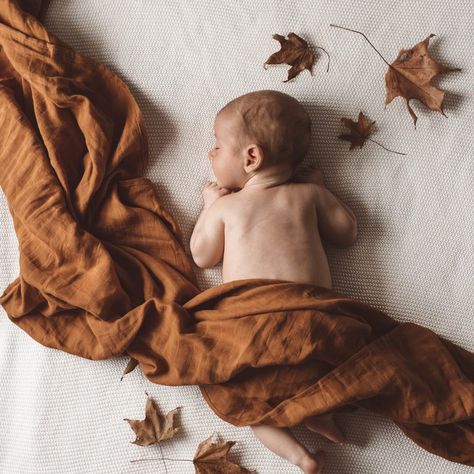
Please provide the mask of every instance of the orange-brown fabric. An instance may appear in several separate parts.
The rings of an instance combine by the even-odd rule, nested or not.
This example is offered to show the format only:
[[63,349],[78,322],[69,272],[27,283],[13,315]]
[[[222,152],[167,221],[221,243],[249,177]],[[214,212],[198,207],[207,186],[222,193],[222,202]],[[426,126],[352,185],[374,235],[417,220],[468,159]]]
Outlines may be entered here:
[[180,228],[162,205],[152,183],[142,176],[148,157],[147,138],[139,108],[125,84],[104,66],[75,52],[43,27],[35,17],[41,13],[41,1],[0,0],[0,182],[12,215],[20,251],[20,276],[8,285],[0,300],[10,319],[41,344],[90,359],[103,359],[127,353],[138,361],[146,377],[154,383],[170,385],[197,384],[216,415],[235,425],[271,424],[277,426],[294,426],[310,415],[365,408],[391,418],[412,440],[431,452],[457,462],[474,465],[474,355],[418,325],[398,322],[376,309],[337,292],[310,285],[267,279],[237,280],[200,292],[189,256],[185,253]]

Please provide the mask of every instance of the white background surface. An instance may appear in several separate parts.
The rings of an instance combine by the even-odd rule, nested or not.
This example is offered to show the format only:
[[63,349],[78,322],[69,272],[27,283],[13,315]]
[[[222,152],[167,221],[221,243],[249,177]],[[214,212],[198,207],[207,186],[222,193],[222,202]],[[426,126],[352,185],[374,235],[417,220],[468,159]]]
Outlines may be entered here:
[[[474,243],[474,163],[473,38],[474,8],[469,1],[444,2],[430,1],[277,1],[205,2],[134,0],[124,1],[52,0],[45,21],[47,28],[81,53],[107,65],[129,85],[143,112],[150,145],[150,164],[146,175],[155,183],[165,207],[174,215],[182,228],[188,253],[190,235],[202,206],[201,190],[206,179],[214,179],[206,153],[213,144],[213,115],[228,101],[251,90],[276,89],[293,95],[307,107],[313,122],[312,144],[306,162],[320,164],[328,187],[354,210],[360,226],[356,244],[347,250],[326,246],[335,289],[382,309],[399,321],[414,321],[472,351],[474,347],[473,283]],[[41,346],[15,326],[0,308],[0,473],[193,473],[192,463],[166,461],[166,470],[161,461],[130,463],[131,459],[161,457],[160,446],[142,447],[130,443],[136,437],[124,418],[144,419],[145,388],[164,413],[180,405],[182,433],[161,445],[163,457],[192,459],[198,443],[217,430],[223,440],[236,440],[230,458],[261,474],[302,472],[258,443],[249,427],[235,427],[220,420],[204,402],[197,386],[167,387],[147,382],[138,368],[119,382],[128,358],[94,362]],[[445,460],[421,449],[388,420],[363,410],[342,416],[350,445],[336,448],[300,425],[292,430],[309,448],[322,447],[328,451],[327,474],[432,473],[468,473],[472,468]],[[431,55],[441,62],[463,70],[441,76],[433,82],[446,90],[444,117],[415,101],[411,102],[419,119],[415,130],[403,99],[397,98],[384,110],[386,65],[361,35],[328,26],[332,23],[363,31],[390,63],[402,48],[409,48],[433,32]],[[285,35],[291,31],[329,52],[332,60],[327,74],[327,57],[318,49],[312,77],[307,70],[286,84],[288,65],[261,67],[269,55],[280,48],[272,33]],[[17,242],[4,194],[0,190],[0,290],[19,274]],[[390,153],[370,142],[349,152],[349,143],[336,138],[344,129],[339,119],[344,116],[355,120],[360,109],[377,124],[373,139],[407,156]],[[206,270],[196,269],[202,289],[221,283],[221,266]]]

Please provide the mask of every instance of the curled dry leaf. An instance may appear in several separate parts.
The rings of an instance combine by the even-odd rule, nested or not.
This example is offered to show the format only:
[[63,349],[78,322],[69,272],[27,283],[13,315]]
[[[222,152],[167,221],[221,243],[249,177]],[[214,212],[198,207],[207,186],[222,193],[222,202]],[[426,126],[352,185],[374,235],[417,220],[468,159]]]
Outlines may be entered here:
[[370,122],[365,115],[359,111],[358,122],[354,122],[353,120],[346,118],[341,118],[341,122],[343,122],[345,126],[349,128],[350,132],[349,134],[342,134],[338,137],[351,142],[350,150],[357,146],[362,147],[365,141],[372,131],[372,127],[376,121]]
[[158,443],[162,441],[173,437],[180,428],[174,426],[175,419],[174,418],[180,407],[174,409],[167,413],[164,417],[160,415],[152,399],[148,396],[146,404],[146,415],[144,420],[123,419],[128,422],[136,435],[136,440],[130,443],[143,446],[147,446]]
[[131,357],[122,375],[121,380],[123,379],[123,376],[129,373],[134,370],[137,365],[138,365],[138,361],[135,359]]
[[195,470],[197,474],[243,474],[256,472],[255,470],[250,471],[230,461],[227,457],[229,451],[236,441],[230,441],[214,443],[211,440],[214,433],[199,444],[193,459]]
[[445,92],[431,84],[431,79],[440,73],[450,71],[459,71],[459,68],[450,68],[440,64],[429,55],[428,47],[430,39],[435,35],[431,34],[426,38],[410,49],[401,49],[395,61],[391,64],[385,76],[386,90],[385,106],[389,104],[395,97],[400,96],[405,98],[409,112],[416,127],[417,117],[410,105],[409,100],[416,99],[422,102],[431,110],[440,112],[445,116],[443,109],[443,101]]
[[284,36],[277,34],[272,35],[272,38],[280,42],[281,49],[270,56],[263,65],[265,70],[267,64],[281,64],[285,63],[292,66],[288,72],[288,79],[282,82],[286,82],[297,76],[303,69],[308,69],[312,76],[312,67],[315,60],[315,56],[313,52],[309,50],[308,43],[303,39],[294,33],[290,32],[286,40]]

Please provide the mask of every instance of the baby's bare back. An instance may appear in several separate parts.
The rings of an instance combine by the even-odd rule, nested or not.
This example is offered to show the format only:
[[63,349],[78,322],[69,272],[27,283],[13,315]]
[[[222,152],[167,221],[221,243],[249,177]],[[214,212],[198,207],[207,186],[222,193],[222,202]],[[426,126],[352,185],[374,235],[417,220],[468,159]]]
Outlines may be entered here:
[[326,255],[319,234],[315,198],[309,186],[304,183],[287,183],[265,189],[246,189],[224,196],[228,210],[225,214],[225,241],[223,261],[223,282],[249,278],[267,278],[306,283],[332,288],[330,271]]

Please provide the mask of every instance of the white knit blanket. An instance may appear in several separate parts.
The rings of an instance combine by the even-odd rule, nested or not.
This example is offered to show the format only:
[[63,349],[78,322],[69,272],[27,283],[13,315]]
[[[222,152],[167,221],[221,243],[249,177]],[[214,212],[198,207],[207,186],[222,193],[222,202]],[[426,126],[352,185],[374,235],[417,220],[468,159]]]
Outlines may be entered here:
[[[473,97],[474,5],[468,0],[438,1],[360,0],[328,1],[234,1],[84,0],[52,0],[45,21],[46,27],[78,51],[107,65],[128,84],[143,111],[150,145],[150,165],[146,175],[155,183],[165,207],[177,218],[189,253],[189,238],[203,204],[201,193],[205,180],[214,178],[206,153],[213,143],[213,122],[216,111],[234,97],[253,90],[276,89],[297,97],[309,111],[313,125],[312,143],[306,162],[320,164],[328,187],[354,210],[359,222],[358,241],[349,249],[326,247],[335,289],[382,309],[396,319],[421,324],[469,350],[474,350],[474,264],[474,101]],[[235,427],[220,420],[204,402],[197,386],[167,387],[147,382],[138,368],[119,382],[128,358],[94,362],[42,346],[13,324],[0,308],[0,472],[8,474],[59,473],[193,473],[193,464],[181,461],[157,461],[130,463],[131,459],[160,457],[192,459],[198,444],[216,430],[222,440],[236,440],[230,458],[257,473],[296,473],[301,471],[260,444],[249,427]],[[310,450],[320,446],[328,452],[327,474],[415,473],[471,473],[471,468],[442,459],[418,447],[388,420],[364,410],[342,416],[349,444],[337,448],[300,425],[291,430]],[[430,52],[438,61],[463,70],[441,75],[434,83],[446,90],[445,111],[447,118],[415,101],[411,102],[419,119],[415,130],[404,100],[398,97],[384,110],[386,65],[361,35],[331,27],[331,23],[362,31],[390,63],[402,48],[408,48],[435,32]],[[142,447],[130,443],[136,438],[125,418],[144,419],[145,389],[154,399],[163,413],[181,405],[180,434],[158,446]],[[318,49],[312,77],[307,70],[286,84],[288,65],[262,67],[268,56],[280,48],[271,35],[295,32],[313,45],[325,48],[332,59],[327,73],[327,56]],[[18,275],[18,244],[4,194],[0,192],[0,290]],[[349,152],[349,143],[336,138],[344,131],[340,117],[356,118],[360,110],[377,123],[373,139],[407,156],[391,153],[371,142]],[[206,270],[196,269],[202,289],[222,283],[221,266]]]

